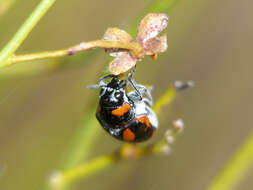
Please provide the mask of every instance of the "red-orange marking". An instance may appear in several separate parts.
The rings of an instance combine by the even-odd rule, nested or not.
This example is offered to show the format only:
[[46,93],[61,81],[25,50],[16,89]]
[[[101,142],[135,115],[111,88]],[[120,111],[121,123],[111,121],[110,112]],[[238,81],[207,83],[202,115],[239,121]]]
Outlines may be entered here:
[[123,133],[123,139],[126,141],[134,141],[135,139],[135,134],[131,131],[132,130],[128,128],[124,130]]
[[129,104],[125,104],[120,107],[112,111],[112,114],[116,116],[122,116],[130,110],[131,108]]
[[150,129],[150,123],[149,118],[145,115],[146,116],[142,116],[138,118],[136,118],[136,120],[143,124],[147,125],[146,126],[144,130],[146,131],[149,127]]
[[100,105],[98,105],[97,110],[97,112],[101,112],[101,109]]

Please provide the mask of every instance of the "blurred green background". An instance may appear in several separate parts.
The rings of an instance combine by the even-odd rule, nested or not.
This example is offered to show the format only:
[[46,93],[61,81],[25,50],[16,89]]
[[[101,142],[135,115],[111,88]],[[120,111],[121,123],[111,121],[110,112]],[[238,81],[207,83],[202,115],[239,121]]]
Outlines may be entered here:
[[[168,39],[168,50],[159,56],[158,60],[154,61],[147,57],[138,64],[135,80],[144,84],[152,84],[154,88],[153,95],[155,100],[164,92],[171,82],[178,80],[192,80],[196,81],[196,87],[181,93],[171,105],[165,108],[159,118],[160,126],[158,133],[149,143],[159,141],[174,119],[183,118],[186,129],[173,146],[173,152],[169,157],[163,156],[151,156],[135,161],[125,161],[76,183],[72,189],[99,189],[178,190],[200,190],[205,188],[230,157],[244,141],[252,129],[250,116],[253,110],[252,66],[253,22],[253,1],[249,0],[240,1],[232,0],[221,1],[217,0],[204,1],[200,0],[191,1],[179,0],[169,13],[170,21],[166,31]],[[0,190],[27,190],[42,189],[50,172],[57,169],[73,136],[97,98],[98,92],[86,89],[87,85],[96,83],[99,77],[106,73],[105,66],[109,62],[108,55],[101,50],[93,50],[94,55],[89,52],[66,58],[39,61],[19,64],[0,70]],[[101,38],[107,27],[115,26],[127,30],[132,22],[138,19],[152,0],[105,1],[73,0],[71,1],[57,1],[36,27],[18,50],[16,54],[22,54],[68,47],[77,43]],[[14,3],[7,12],[0,14],[0,49],[8,42],[40,0],[24,0]],[[116,150],[122,143],[108,136],[98,124],[98,136],[89,159]],[[242,190],[252,189],[253,182],[250,173],[252,168],[237,189]],[[4,5],[8,0],[1,0],[0,7]]]

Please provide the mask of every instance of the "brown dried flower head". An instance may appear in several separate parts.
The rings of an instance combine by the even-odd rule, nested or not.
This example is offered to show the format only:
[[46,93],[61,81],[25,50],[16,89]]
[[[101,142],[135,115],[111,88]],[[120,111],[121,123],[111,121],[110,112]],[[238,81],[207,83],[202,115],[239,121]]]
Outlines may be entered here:
[[160,32],[164,30],[167,26],[168,22],[168,15],[161,13],[150,13],[144,17],[141,21],[138,28],[138,33],[136,39],[134,39],[125,31],[118,28],[108,28],[103,37],[103,40],[108,41],[117,41],[127,43],[129,43],[129,46],[133,45],[133,49],[135,49],[135,52],[130,50],[122,49],[109,48],[105,49],[110,53],[110,55],[116,58],[111,62],[109,66],[109,70],[112,74],[117,75],[128,72],[135,66],[136,62],[141,60],[144,55],[148,55],[155,59],[156,59],[158,54],[166,51],[167,47],[167,40],[166,35],[164,35],[157,37]]

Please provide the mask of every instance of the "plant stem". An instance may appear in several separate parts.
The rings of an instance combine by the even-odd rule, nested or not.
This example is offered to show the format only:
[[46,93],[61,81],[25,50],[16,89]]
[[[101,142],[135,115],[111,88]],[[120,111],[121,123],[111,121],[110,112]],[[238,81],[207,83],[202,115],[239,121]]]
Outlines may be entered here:
[[41,52],[37,53],[14,56],[13,56],[8,59],[8,65],[21,62],[49,58],[53,58],[71,55],[75,54],[79,52],[89,50],[95,48],[117,48],[124,49],[132,51],[133,55],[138,57],[142,52],[142,47],[139,43],[135,42],[126,43],[126,42],[113,41],[95,40],[96,41],[84,42],[69,48],[60,50]]
[[91,175],[97,171],[97,170],[101,170],[108,166],[116,161],[116,157],[113,155],[107,155],[99,157],[98,158],[91,161],[87,163],[85,163],[76,168],[73,169],[62,173],[61,177],[63,181],[69,182],[73,179],[77,179],[80,176],[86,176]]
[[236,188],[242,180],[242,179],[253,164],[253,131],[251,134],[243,145],[239,148],[238,152],[236,152],[230,161],[228,161],[226,165],[214,179],[212,183],[205,189],[208,190],[231,190]]
[[31,14],[18,31],[5,47],[3,49],[0,53],[0,67],[8,66],[7,65],[11,63],[8,61],[7,61],[14,53],[17,49],[22,43],[34,27],[40,20],[51,6],[53,5],[56,0],[42,0],[40,3]]
[[73,180],[76,180],[82,177],[91,175],[109,166],[117,160],[116,157],[117,156],[113,154],[111,155],[107,155],[99,157],[89,162],[83,164],[79,166],[69,170],[67,170],[63,172],[57,173],[50,178],[50,185],[52,189],[62,189],[62,186],[65,186],[73,182]]
[[174,87],[174,85],[171,85],[165,93],[159,98],[154,107],[155,108],[153,108],[157,115],[159,115],[162,108],[163,107],[166,105],[170,104],[175,97],[176,95],[176,91]]

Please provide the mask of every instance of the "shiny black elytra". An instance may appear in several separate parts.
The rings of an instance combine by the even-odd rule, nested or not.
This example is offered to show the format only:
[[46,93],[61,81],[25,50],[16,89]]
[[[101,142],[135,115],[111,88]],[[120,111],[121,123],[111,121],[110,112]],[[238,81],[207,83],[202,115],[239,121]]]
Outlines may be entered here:
[[[131,83],[135,90],[126,93],[126,80],[118,80],[116,76],[108,75],[100,79],[99,85],[89,86],[89,88],[101,88],[99,99],[99,103],[97,109],[96,116],[98,120],[101,125],[109,134],[118,139],[129,142],[140,142],[148,140],[154,133],[158,127],[158,120],[156,115],[151,108],[152,104],[152,97],[150,93],[143,85],[137,84],[129,77]],[[111,82],[107,83],[103,80],[111,78]]]

